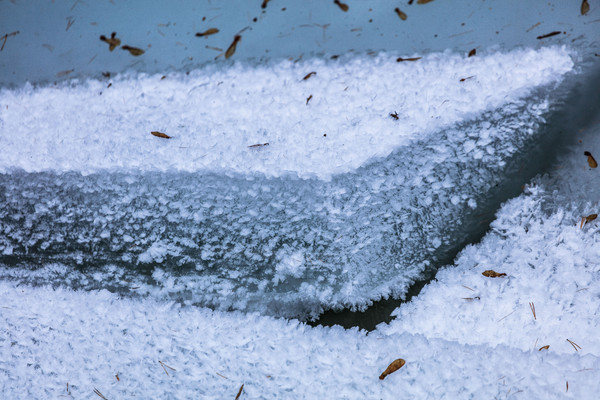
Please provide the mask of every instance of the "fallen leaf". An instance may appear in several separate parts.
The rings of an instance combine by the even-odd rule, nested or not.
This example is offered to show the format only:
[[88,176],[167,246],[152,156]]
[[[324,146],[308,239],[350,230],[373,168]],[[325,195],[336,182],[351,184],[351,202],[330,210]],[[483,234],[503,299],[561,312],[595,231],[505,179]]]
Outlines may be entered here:
[[539,351],[544,350],[548,350],[550,346],[551,345],[546,345],[541,347],[537,350]]
[[237,44],[241,39],[241,36],[239,35],[235,35],[232,43],[227,50],[225,54],[225,58],[228,59],[234,54],[236,50]]
[[[235,398],[235,400],[238,400],[239,399],[241,395],[243,390],[244,384],[242,384]],[[264,4],[269,0],[265,0],[265,3],[262,4]]]
[[334,3],[339,6],[339,7],[342,11],[347,12],[349,8],[348,4],[342,3],[338,0],[334,0]]
[[591,168],[596,168],[598,167],[598,163],[589,151],[585,151],[584,154],[584,155],[588,157],[587,160],[590,167]]
[[215,28],[210,28],[203,32],[199,32],[194,35],[197,37],[202,37],[211,35],[215,34],[219,32],[219,29]]
[[407,20],[407,15],[398,8],[394,8],[396,9],[394,10],[397,14],[401,20]]
[[126,45],[125,45],[121,47],[124,51],[125,50],[129,51],[131,55],[135,56],[139,56],[143,54],[144,54],[144,50],[143,50],[139,48],[133,47]]
[[117,38],[116,37],[116,32],[112,32],[110,38],[105,37],[107,36],[102,35],[100,36],[100,40],[105,42],[110,45],[109,46],[109,51],[112,51],[121,44],[121,40]]
[[543,35],[537,36],[537,39],[543,39],[557,35],[561,34],[561,32],[559,31],[553,31],[553,32]]
[[597,214],[590,214],[590,215],[582,217],[581,223],[580,225],[580,229],[582,229],[587,223],[592,221],[596,219],[597,218]]
[[506,276],[506,273],[500,273],[496,272],[493,270],[486,270],[481,274],[487,277],[495,278],[498,277]]
[[403,359],[397,359],[392,362],[380,376],[379,379],[382,380],[387,376],[396,371],[405,365],[405,360]]
[[471,49],[473,50],[469,51],[468,56],[469,57],[475,56],[476,54],[476,49]]
[[152,135],[157,137],[166,139],[170,139],[171,137],[161,132],[157,131],[152,131],[151,133]]
[[302,80],[306,80],[313,76],[314,75],[318,74],[317,73],[313,71],[314,72],[311,72],[304,76]]
[[588,13],[590,8],[588,1],[587,0],[583,0],[582,2],[580,12],[581,10],[581,15],[584,15]]
[[421,59],[422,57],[405,58],[399,57],[398,57],[396,61],[398,62],[409,61],[416,61]]

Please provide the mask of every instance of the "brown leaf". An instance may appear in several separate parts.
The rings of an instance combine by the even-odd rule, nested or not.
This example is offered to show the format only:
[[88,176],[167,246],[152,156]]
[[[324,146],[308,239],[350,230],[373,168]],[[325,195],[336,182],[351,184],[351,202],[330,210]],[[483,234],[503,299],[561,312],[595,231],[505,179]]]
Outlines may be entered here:
[[481,274],[487,277],[494,278],[499,277],[506,276],[506,273],[500,273],[496,272],[493,270],[486,270]]
[[537,39],[543,39],[557,35],[561,34],[561,32],[559,31],[553,31],[553,32],[543,35],[537,36]]
[[116,37],[116,32],[112,32],[110,39],[103,35],[100,36],[100,40],[105,42],[110,45],[109,46],[109,51],[112,51],[121,44],[121,40],[117,38]]
[[589,151],[585,151],[583,154],[589,158],[587,158],[590,168],[596,168],[598,167],[598,163]]
[[581,15],[584,15],[588,13],[590,8],[588,1],[587,0],[583,0],[582,2],[580,12],[581,10]]
[[422,57],[405,58],[400,57],[395,61],[399,62],[408,61],[416,61],[421,59]]
[[235,400],[238,400],[239,399],[241,395],[243,390],[244,384],[242,384],[235,398]]
[[135,56],[139,56],[143,54],[144,54],[144,50],[134,47],[126,45],[125,45],[121,47],[124,51],[125,50],[129,51],[131,55]]
[[469,51],[468,56],[469,57],[475,56],[476,54],[476,49],[471,49],[473,50]]
[[306,76],[304,76],[302,80],[306,80],[310,78],[312,76],[317,74],[317,73],[313,71],[313,72],[308,73]]
[[232,43],[227,50],[225,54],[225,58],[228,59],[235,53],[238,42],[241,40],[241,36],[239,35],[235,35]]
[[219,29],[215,28],[210,28],[203,32],[199,32],[194,35],[197,37],[202,37],[211,35],[215,34],[219,32]]
[[403,359],[397,359],[392,362],[380,376],[379,379],[382,380],[387,376],[396,371],[405,365],[405,360]]
[[590,215],[582,217],[581,223],[580,225],[580,229],[589,222],[590,222],[596,219],[598,215],[596,214],[590,214]]
[[152,131],[151,133],[152,135],[157,137],[166,139],[170,139],[171,137],[161,132],[157,131]]
[[544,350],[548,350],[550,346],[551,345],[546,345],[541,347],[537,350],[539,351]]
[[334,3],[339,6],[339,7],[342,11],[347,12],[349,8],[348,4],[342,3],[338,0],[334,0]]
[[407,15],[398,8],[394,8],[396,9],[394,10],[397,14],[401,20],[407,20]]

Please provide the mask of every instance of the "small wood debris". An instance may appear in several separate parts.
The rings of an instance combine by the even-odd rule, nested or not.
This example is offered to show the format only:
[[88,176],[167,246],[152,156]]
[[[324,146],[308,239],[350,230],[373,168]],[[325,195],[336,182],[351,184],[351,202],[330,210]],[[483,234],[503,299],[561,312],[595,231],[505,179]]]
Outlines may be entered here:
[[342,3],[338,0],[334,0],[334,4],[338,5],[341,10],[345,12],[347,12],[349,8],[348,4]]
[[270,0],[263,0],[262,5],[261,3],[261,8],[264,9],[266,9],[267,5],[268,4]]
[[396,371],[405,365],[405,360],[403,359],[397,359],[392,362],[380,376],[379,379],[382,380],[387,376]]
[[435,0],[418,0],[417,3],[418,4],[426,4]]
[[126,45],[125,45],[121,47],[124,51],[125,50],[129,51],[130,54],[134,56],[139,56],[143,54],[144,54],[145,51],[139,48],[134,47]]
[[538,349],[538,351],[547,350],[549,349],[550,345],[546,345],[541,347]]
[[541,22],[537,22],[537,23],[533,25],[525,31],[528,32],[529,32],[537,27],[541,24]]
[[248,146],[250,148],[255,148],[269,146],[269,143],[264,143],[262,144],[256,144]]
[[156,137],[167,139],[169,139],[172,137],[164,133],[157,131],[152,131],[151,134]]
[[487,277],[494,278],[505,276],[506,276],[506,273],[499,273],[493,270],[486,270],[481,274]]
[[75,69],[69,69],[71,70],[66,70],[58,72],[56,75],[58,77],[63,77],[68,75],[75,71],[73,70]]
[[476,297],[469,297],[461,298],[464,300],[471,301],[476,300],[480,300],[480,297],[478,296],[474,296]]
[[580,11],[582,16],[588,13],[590,8],[589,4],[587,0],[583,0],[581,6]]
[[397,112],[392,112],[394,113],[390,113],[389,116],[395,120],[399,120],[399,116]]
[[568,382],[567,380],[566,382],[566,391],[568,392],[569,387]]
[[582,217],[580,228],[581,229],[588,223],[596,219],[598,215],[596,214],[590,214],[590,215]]
[[235,35],[234,38],[233,42],[231,44],[228,48],[225,54],[225,58],[228,59],[232,56],[233,56],[236,50],[237,45],[241,39],[241,35]]
[[412,4],[414,0],[409,0],[408,3],[408,5],[412,5]]
[[307,106],[309,102],[312,98],[313,97],[312,94],[310,95],[309,96],[306,100],[306,104]]
[[210,28],[203,32],[199,32],[194,35],[197,37],[203,37],[215,34],[219,32],[219,29],[215,28]]
[[[239,399],[241,395],[243,390],[244,384],[242,384],[235,398],[235,400],[238,400]],[[267,4],[265,3],[269,0],[264,0],[266,1],[262,4]]]
[[160,361],[158,361],[160,365],[161,365],[167,376],[170,376],[165,367],[166,367],[174,371],[176,371],[177,370],[169,366],[163,362],[159,360]]
[[102,72],[102,76],[106,78],[110,78],[111,74],[110,72]]
[[598,163],[589,151],[585,151],[583,155],[587,156],[588,166],[589,164],[590,168],[596,168],[598,167]]
[[312,72],[311,72],[304,76],[302,80],[307,80],[314,75],[315,75],[318,73],[314,71]]
[[120,379],[118,374],[115,375],[115,376],[118,382],[119,381],[120,383]]
[[537,319],[536,316],[535,307],[533,302],[529,302],[529,305],[535,320]]
[[403,12],[398,8],[394,8],[396,9],[394,10],[401,20],[407,20],[407,14]]
[[0,40],[3,40],[2,46],[0,47],[0,51],[2,51],[3,50],[5,45],[8,38],[8,37],[15,36],[21,32],[19,31],[15,31],[4,35],[1,37],[0,36]]
[[406,58],[398,57],[396,61],[398,62],[411,61],[416,61],[421,59],[423,57],[418,57]]
[[573,347],[577,352],[579,350],[577,349],[582,349],[579,345],[569,339],[566,339]]
[[470,50],[468,54],[468,57],[471,57],[476,55],[476,50],[475,48],[471,50]]
[[94,393],[100,397],[100,398],[104,400],[108,400],[98,389],[94,388]]
[[474,76],[464,77],[466,78],[462,78],[458,81],[463,82],[470,79],[474,78],[477,75],[472,75]]
[[105,37],[107,36],[102,35],[100,36],[100,40],[106,42],[109,46],[109,51],[113,52],[112,51],[121,44],[121,40],[117,38],[116,37],[116,32],[112,32],[110,38]]
[[553,31],[553,32],[546,34],[538,36],[537,35],[537,39],[543,39],[557,35],[561,34],[561,32],[559,31]]
[[69,16],[66,18],[67,22],[66,31],[68,31],[70,27],[74,24],[75,20],[75,18],[71,16]]

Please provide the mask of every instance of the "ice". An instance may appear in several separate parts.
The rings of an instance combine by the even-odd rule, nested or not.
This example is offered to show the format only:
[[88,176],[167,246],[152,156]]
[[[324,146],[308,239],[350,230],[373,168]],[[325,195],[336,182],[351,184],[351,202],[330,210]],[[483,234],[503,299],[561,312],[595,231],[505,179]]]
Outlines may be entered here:
[[[524,49],[466,58],[449,52],[430,55],[414,63],[398,63],[388,54],[336,63],[315,59],[299,63],[282,62],[252,67],[240,64],[225,70],[207,68],[187,75],[155,76],[119,76],[107,90],[99,81],[74,82],[70,85],[3,90],[0,94],[1,137],[6,149],[0,180],[2,196],[0,251],[12,253],[4,258],[3,276],[32,284],[48,283],[84,289],[105,288],[129,295],[168,299],[225,310],[235,309],[279,316],[309,318],[328,308],[364,309],[376,299],[402,296],[413,282],[430,274],[433,266],[454,254],[480,226],[467,222],[477,218],[475,205],[489,203],[516,169],[529,164],[527,150],[550,131],[545,119],[560,107],[566,89],[560,84],[573,68],[570,51],[562,46],[536,50]],[[59,279],[54,272],[44,272],[48,265],[63,265],[65,276]],[[155,128],[173,135],[169,141],[149,135]],[[15,266],[36,270],[24,275],[10,269]],[[301,78],[312,69],[319,73],[304,82]],[[315,97],[308,107],[304,102],[309,92]],[[396,121],[388,115],[394,110],[401,117]],[[507,63],[512,65],[510,77],[504,70]],[[475,78],[460,82],[464,74]],[[268,142],[269,146],[247,147]]]

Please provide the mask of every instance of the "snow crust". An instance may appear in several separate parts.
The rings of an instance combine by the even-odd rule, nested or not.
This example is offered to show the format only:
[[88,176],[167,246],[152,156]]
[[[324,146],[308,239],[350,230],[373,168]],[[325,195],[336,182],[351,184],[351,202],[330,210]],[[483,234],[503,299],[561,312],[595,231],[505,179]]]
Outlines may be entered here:
[[[226,69],[206,68],[187,75],[118,76],[108,81],[91,80],[52,87],[35,88],[28,85],[20,90],[0,90],[0,135],[5,155],[0,160],[0,172],[20,168],[30,172],[49,170],[90,173],[101,170],[154,170],[258,172],[274,178],[292,172],[301,177],[316,176],[328,180],[332,175],[354,170],[373,157],[385,157],[398,147],[426,134],[525,97],[533,88],[554,82],[574,66],[565,47],[550,47],[537,50],[525,49],[468,58],[450,53],[430,54],[415,62],[397,62],[391,54],[381,54],[373,58],[359,57],[342,62],[314,59],[297,63],[287,62],[255,67],[238,64]],[[150,131],[160,131],[174,138],[168,141],[150,135]],[[398,112],[398,122],[388,117],[391,112]],[[248,147],[269,142],[269,147]],[[317,75],[303,79],[311,71]]]

